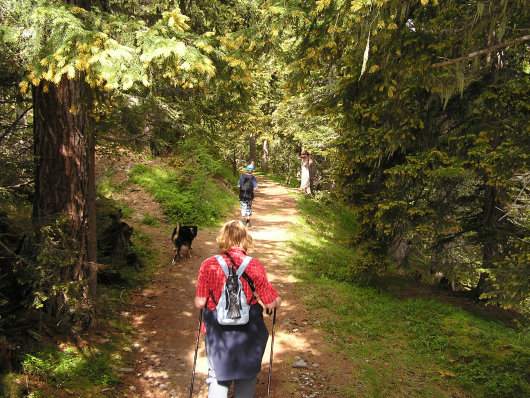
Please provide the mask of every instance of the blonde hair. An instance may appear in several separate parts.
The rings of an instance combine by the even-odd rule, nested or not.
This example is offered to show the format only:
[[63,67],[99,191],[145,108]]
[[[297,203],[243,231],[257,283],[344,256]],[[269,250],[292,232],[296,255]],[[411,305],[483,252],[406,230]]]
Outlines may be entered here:
[[252,245],[252,238],[248,232],[247,228],[241,221],[237,220],[231,220],[223,225],[219,232],[216,240],[221,253],[228,251],[232,247],[240,247],[247,251]]

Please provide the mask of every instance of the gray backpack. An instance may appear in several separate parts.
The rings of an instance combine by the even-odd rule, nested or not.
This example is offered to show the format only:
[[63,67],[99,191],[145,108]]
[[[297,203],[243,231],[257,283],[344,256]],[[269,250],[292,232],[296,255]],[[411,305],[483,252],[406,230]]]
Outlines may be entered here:
[[218,323],[222,325],[242,325],[247,324],[249,319],[250,305],[248,304],[246,296],[242,288],[242,284],[240,279],[252,258],[247,255],[237,270],[232,266],[228,267],[224,259],[220,254],[215,256],[227,279],[224,284],[221,296],[216,306]]

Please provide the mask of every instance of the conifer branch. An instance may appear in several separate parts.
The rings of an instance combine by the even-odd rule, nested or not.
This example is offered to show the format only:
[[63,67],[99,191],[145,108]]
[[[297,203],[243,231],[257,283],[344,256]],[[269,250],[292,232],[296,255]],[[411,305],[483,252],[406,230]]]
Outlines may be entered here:
[[0,141],[1,141],[9,134],[14,130],[16,126],[23,118],[29,111],[33,109],[33,105],[22,112],[22,114],[18,116],[17,120],[16,120],[9,126],[5,129],[4,133],[0,135]]
[[434,68],[437,68],[453,64],[471,58],[481,55],[489,53],[502,48],[528,40],[530,40],[530,35],[526,35],[516,39],[499,44],[488,48],[476,51],[464,56],[449,60],[439,63],[435,63],[430,66]]

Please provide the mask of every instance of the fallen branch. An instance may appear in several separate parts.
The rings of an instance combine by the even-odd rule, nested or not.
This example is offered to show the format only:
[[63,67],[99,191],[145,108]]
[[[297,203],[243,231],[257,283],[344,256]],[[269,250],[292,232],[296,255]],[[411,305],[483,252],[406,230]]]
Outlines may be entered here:
[[33,182],[32,181],[28,181],[26,182],[10,186],[0,186],[0,190],[5,190],[21,188],[21,187],[29,185]]
[[9,248],[1,241],[0,242],[0,248],[4,249],[8,254],[15,258],[20,259],[21,259],[21,257],[15,253]]
[[481,55],[490,53],[498,49],[502,48],[528,40],[530,40],[530,35],[526,35],[510,41],[509,41],[484,49],[476,51],[464,56],[439,63],[432,64],[430,67],[437,68],[457,63],[461,61]]

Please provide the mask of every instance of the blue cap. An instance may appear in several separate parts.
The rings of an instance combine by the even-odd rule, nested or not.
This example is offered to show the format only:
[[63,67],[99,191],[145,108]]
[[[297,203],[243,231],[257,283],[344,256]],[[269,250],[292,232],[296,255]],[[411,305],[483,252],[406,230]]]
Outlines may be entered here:
[[253,171],[254,170],[254,166],[253,165],[249,165],[245,168],[249,171]]

